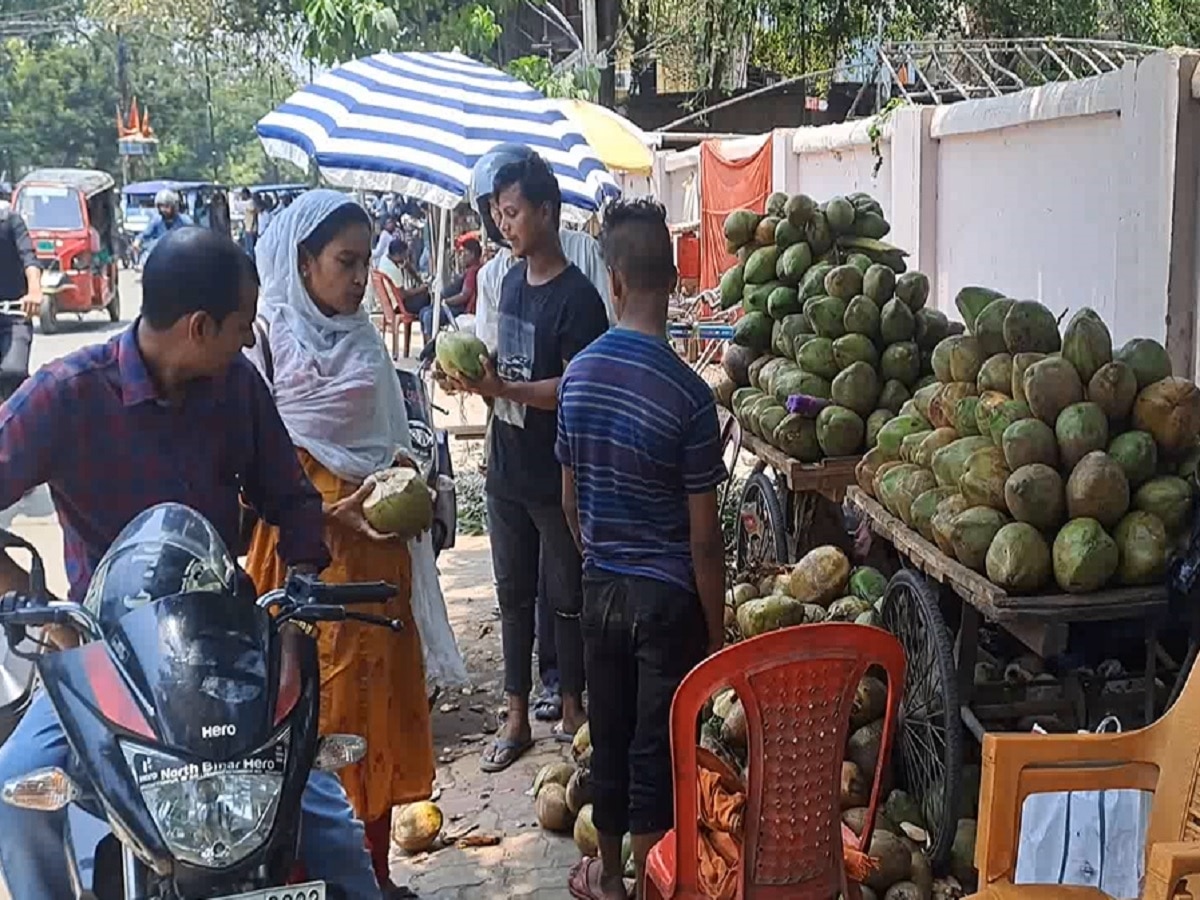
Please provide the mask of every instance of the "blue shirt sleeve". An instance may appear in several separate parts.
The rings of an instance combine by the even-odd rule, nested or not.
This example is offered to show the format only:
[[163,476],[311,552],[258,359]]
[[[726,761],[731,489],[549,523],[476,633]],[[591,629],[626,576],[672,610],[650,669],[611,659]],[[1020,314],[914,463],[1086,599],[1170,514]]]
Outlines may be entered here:
[[0,408],[0,508],[9,508],[31,489],[52,479],[54,463],[65,463],[68,456],[62,452],[62,424],[69,421],[69,415],[64,415],[64,410],[70,409],[70,398],[64,396],[59,379],[52,374],[51,367],[42,369],[25,382]]
[[155,215],[140,236],[140,240],[144,241],[157,240],[165,233],[166,229],[164,221],[160,215]]
[[560,381],[557,392],[558,398],[556,419],[557,423],[557,437],[555,447],[556,457],[561,465],[567,468],[574,468],[568,438],[564,405],[564,398],[569,386],[570,372],[569,368]]
[[727,474],[721,452],[720,433],[715,401],[710,397],[694,413],[685,433],[682,449],[681,469],[685,491],[689,494],[704,494],[716,489],[726,479]]

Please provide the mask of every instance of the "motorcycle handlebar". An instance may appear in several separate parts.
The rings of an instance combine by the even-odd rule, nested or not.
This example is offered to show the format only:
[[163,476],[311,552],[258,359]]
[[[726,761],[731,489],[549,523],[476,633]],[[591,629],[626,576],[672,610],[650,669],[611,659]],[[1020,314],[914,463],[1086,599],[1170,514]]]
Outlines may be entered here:
[[377,581],[346,584],[322,584],[314,590],[314,599],[327,604],[347,605],[385,602],[395,596],[397,592],[396,587],[386,582]]

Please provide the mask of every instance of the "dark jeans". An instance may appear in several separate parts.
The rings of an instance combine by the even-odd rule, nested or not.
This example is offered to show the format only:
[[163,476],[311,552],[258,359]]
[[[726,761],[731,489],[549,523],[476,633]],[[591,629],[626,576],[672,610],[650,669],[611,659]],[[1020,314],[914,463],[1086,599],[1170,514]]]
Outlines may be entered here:
[[559,504],[530,503],[487,495],[487,507],[493,567],[501,611],[506,693],[527,698],[532,690],[532,664],[539,579],[539,563],[545,568],[545,595],[554,613],[554,634],[563,694],[581,695],[584,688],[584,669],[579,617],[582,604],[581,559]]
[[0,375],[0,403],[11,397],[26,379],[26,377]]
[[540,566],[536,624],[536,638],[539,676],[544,687],[558,689],[559,677],[555,636],[554,615],[546,592],[544,567]]
[[593,751],[592,765],[593,819],[596,829],[605,835],[645,835],[667,830],[673,825],[673,771],[670,743],[670,709],[674,694],[686,674],[705,657],[706,623],[696,594],[655,579],[590,571],[585,575],[582,626],[588,682],[589,720]]
[[[419,317],[423,338],[425,342],[429,341],[433,332],[433,310],[432,305],[427,305],[419,311]],[[461,313],[462,308],[443,304],[441,311],[442,322],[449,325],[453,323],[455,316]]]

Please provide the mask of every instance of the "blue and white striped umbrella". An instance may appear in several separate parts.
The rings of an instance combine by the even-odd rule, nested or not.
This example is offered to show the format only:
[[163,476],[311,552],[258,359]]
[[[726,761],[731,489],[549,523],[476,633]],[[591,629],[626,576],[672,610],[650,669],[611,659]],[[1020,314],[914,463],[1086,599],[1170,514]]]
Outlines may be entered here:
[[258,123],[256,130],[269,156],[289,160],[305,170],[314,161],[327,182],[339,187],[394,191],[447,209],[465,198],[472,168],[479,157],[501,142],[527,144],[546,159],[558,176],[568,216],[572,210],[588,214],[600,208],[605,199],[620,194],[619,188],[585,140],[554,103],[523,82],[460,53],[382,53],[336,67],[303,88]]

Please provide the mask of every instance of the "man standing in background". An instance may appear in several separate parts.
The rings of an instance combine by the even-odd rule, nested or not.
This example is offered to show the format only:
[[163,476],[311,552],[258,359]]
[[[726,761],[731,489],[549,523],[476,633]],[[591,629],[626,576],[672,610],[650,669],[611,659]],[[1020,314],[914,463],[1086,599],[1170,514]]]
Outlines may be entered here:
[[[19,302],[26,321],[37,314],[42,301],[41,274],[33,244],[23,219],[14,208],[8,206],[0,211],[0,303]],[[30,328],[17,316],[0,316],[0,359],[4,364],[0,369],[0,400],[7,399],[28,376],[28,362],[30,346],[24,347],[24,366],[12,351],[13,333],[20,327]]]

